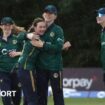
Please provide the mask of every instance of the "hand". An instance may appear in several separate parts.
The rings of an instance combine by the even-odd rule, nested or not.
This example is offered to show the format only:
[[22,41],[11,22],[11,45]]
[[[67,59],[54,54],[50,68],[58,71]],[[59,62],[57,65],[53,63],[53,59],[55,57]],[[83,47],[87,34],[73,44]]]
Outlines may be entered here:
[[36,47],[41,48],[43,47],[44,43],[43,41],[39,39],[40,40],[34,40],[30,41],[32,45]]
[[71,47],[71,43],[68,41],[66,41],[63,46],[63,50],[67,50]]
[[34,35],[33,33],[28,33],[27,36],[28,39],[32,40],[32,39]]
[[34,34],[32,38],[32,40],[39,40],[40,39],[39,35]]
[[21,52],[12,51],[10,52],[9,53],[10,58],[11,57],[15,57],[21,55]]
[[34,33],[28,33],[27,36],[28,39],[32,40],[36,39],[36,40],[40,39],[39,35],[37,35]]

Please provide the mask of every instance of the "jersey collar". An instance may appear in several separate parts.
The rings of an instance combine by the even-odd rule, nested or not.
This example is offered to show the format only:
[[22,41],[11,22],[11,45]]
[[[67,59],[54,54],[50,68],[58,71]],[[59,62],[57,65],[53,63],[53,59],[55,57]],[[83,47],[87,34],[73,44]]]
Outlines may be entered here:
[[[7,37],[7,41],[12,37],[12,34],[11,34]],[[2,39],[3,37],[3,35],[0,35],[0,40],[5,41],[6,43],[6,41]]]

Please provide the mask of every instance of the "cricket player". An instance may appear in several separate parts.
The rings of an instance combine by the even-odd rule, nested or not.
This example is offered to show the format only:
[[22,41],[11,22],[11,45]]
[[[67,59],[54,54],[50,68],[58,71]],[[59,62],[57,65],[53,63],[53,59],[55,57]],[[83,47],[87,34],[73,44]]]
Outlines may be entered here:
[[100,38],[101,38],[101,59],[103,71],[103,80],[105,84],[105,8],[100,8],[97,12],[98,16],[96,17],[97,23],[101,25],[102,26],[102,30]]
[[48,86],[49,82],[49,80],[52,88],[53,93],[54,105],[64,105],[63,91],[62,84],[62,72],[63,68],[62,55],[62,50],[64,42],[64,38],[63,29],[59,26],[54,23],[57,17],[57,8],[53,5],[49,5],[47,6],[46,6],[43,13],[43,17],[45,21],[47,24],[47,30],[43,36],[41,36],[44,41],[40,40],[33,41],[32,44],[37,47],[40,48],[42,48],[42,50],[39,54],[37,61],[37,67],[36,71],[37,79],[37,85],[38,101],[38,105],[47,105]]
[[2,32],[0,36],[0,90],[3,91],[7,92],[8,91],[16,91],[16,93],[14,97],[10,96],[8,96],[2,97],[3,105],[18,105],[20,104],[21,96],[21,89],[20,89],[18,80],[17,75],[17,69],[15,67],[18,59],[21,54],[22,47],[21,43],[18,42],[15,33],[14,35],[12,31],[14,23],[14,22],[12,18],[10,17],[4,17],[3,19],[2,17],[1,24],[0,28],[2,29]]
[[[30,38],[31,39],[30,36],[32,35],[36,36],[34,37],[32,38],[33,42],[34,40],[38,40],[39,37],[38,36],[41,36],[45,33],[46,29],[46,25],[45,21],[41,18],[36,18],[33,23],[34,27],[34,32],[26,35],[27,34],[21,33],[18,35],[18,40],[23,41],[24,39],[25,43],[24,41],[24,45],[23,49],[22,54],[19,59],[18,62],[19,67],[18,76],[21,83],[24,96],[26,101],[28,105],[37,105],[36,89],[36,82],[35,67],[37,61],[36,60],[37,57],[39,53],[39,49],[33,46],[32,47],[31,41],[32,40],[27,39],[27,37]],[[37,36],[35,35],[39,35]],[[28,36],[29,34],[29,37]]]

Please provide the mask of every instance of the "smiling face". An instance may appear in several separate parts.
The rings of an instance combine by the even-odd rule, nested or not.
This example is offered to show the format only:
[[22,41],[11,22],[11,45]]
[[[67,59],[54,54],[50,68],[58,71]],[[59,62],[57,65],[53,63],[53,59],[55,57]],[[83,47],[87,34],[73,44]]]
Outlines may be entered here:
[[43,35],[45,32],[47,27],[45,21],[41,21],[37,23],[35,27],[34,25],[34,29],[36,33],[36,34],[41,35]]
[[3,33],[10,33],[12,31],[13,27],[13,25],[11,24],[5,24],[1,25],[1,27],[3,31]]
[[52,13],[46,12],[44,12],[43,15],[43,17],[46,22],[50,22],[54,21],[57,17],[58,16]]

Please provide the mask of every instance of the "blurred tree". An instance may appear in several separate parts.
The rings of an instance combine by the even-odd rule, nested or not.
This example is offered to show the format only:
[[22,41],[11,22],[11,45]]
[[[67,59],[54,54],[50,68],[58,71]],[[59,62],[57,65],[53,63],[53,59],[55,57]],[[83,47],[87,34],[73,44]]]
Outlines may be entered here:
[[64,66],[66,67],[70,66],[71,67],[88,67],[100,66],[100,42],[100,38],[99,34],[100,26],[96,24],[96,10],[101,7],[105,7],[105,0],[0,0],[0,19],[5,16],[9,16],[13,17],[13,18],[18,25],[23,26],[27,29],[32,22],[35,17],[40,17],[45,6],[49,4],[53,4],[57,7],[58,11],[58,18],[56,22],[58,24],[62,26],[64,30],[65,36],[65,40],[67,40],[71,41],[72,45],[72,46],[68,52],[63,52],[64,60]]
[[[99,52],[100,48],[100,44],[99,39],[100,41],[99,32],[99,27],[96,23],[96,10],[100,7],[104,6],[105,2],[104,0],[103,1],[95,0],[94,1],[88,0],[61,0],[63,1],[59,3],[59,7],[63,7],[60,10],[60,22],[63,26],[65,33],[65,37],[71,41],[72,45],[72,47],[69,52],[69,56],[67,57],[65,53],[64,56],[64,66],[77,67],[86,67],[90,66],[92,67],[96,66],[100,66],[100,54]],[[67,59],[69,60],[70,58],[70,61],[67,61]]]

